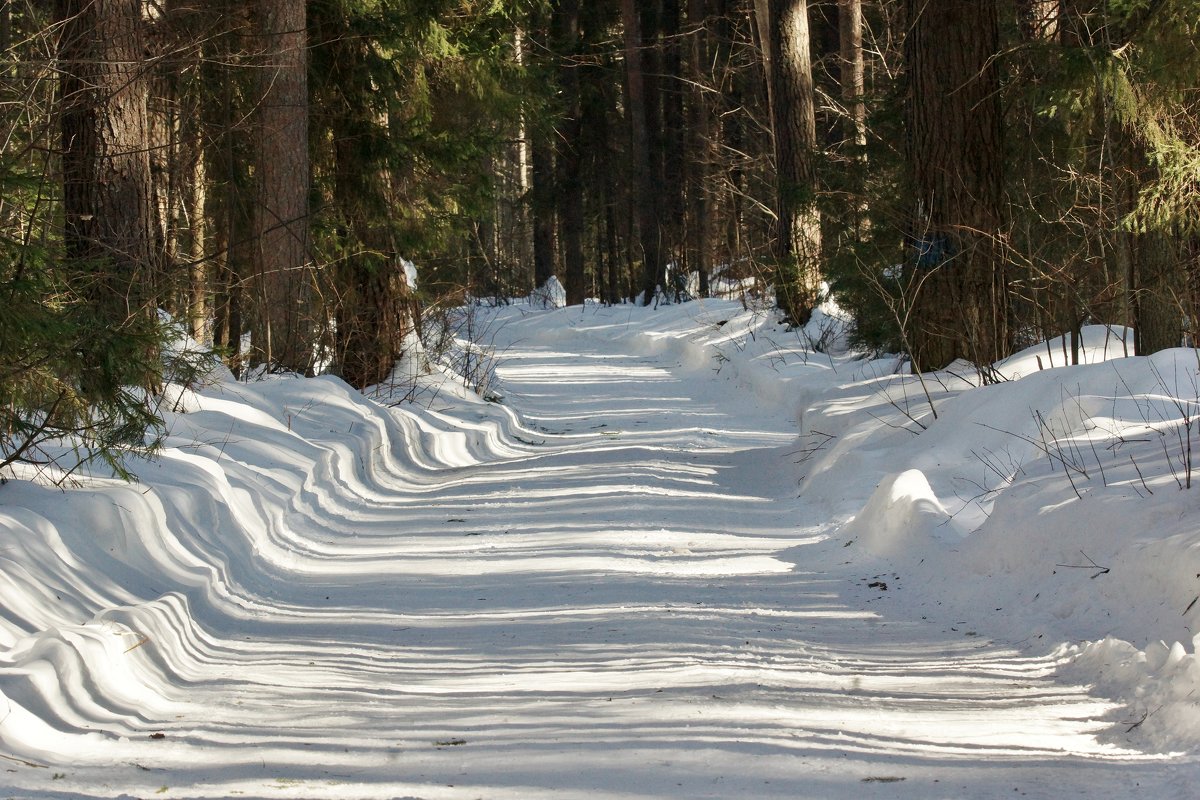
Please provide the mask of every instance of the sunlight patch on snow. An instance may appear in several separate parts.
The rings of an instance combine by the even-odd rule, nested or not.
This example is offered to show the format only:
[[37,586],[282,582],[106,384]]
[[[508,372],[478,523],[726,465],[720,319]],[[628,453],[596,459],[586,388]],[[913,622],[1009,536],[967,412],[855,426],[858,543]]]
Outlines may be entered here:
[[[381,408],[333,378],[220,384],[186,398],[192,412],[171,415],[169,447],[133,487],[92,479],[62,492],[12,480],[0,494],[0,747],[14,796],[203,796],[298,797],[859,797],[879,775],[905,777],[902,797],[1009,797],[1019,783],[1082,796],[1099,786],[1163,788],[1166,760],[1134,751],[1150,742],[1171,753],[1194,732],[1195,654],[1185,646],[1115,643],[1046,654],[1064,630],[1094,633],[1081,619],[1177,640],[1196,621],[1193,495],[1172,488],[1178,418],[1175,365],[1167,356],[1027,377],[973,391],[967,381],[941,375],[929,399],[892,358],[867,363],[810,351],[800,335],[739,304],[709,301],[664,309],[495,309],[504,405],[441,394],[434,407]],[[1035,408],[1069,456],[1114,456],[1080,480],[1078,497],[1040,439]],[[1125,715],[1159,708],[1129,737]],[[1128,706],[1088,696],[1093,682]]]

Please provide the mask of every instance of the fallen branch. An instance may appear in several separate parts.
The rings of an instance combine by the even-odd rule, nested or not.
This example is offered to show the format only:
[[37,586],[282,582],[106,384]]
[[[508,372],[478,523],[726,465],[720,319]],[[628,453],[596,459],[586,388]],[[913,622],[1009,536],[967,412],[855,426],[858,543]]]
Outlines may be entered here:
[[1080,565],[1060,564],[1054,565],[1059,568],[1090,569],[1099,570],[1094,574],[1089,577],[1093,579],[1099,576],[1110,572],[1110,568],[1100,566],[1084,552],[1080,550],[1081,555],[1088,560],[1089,564]]

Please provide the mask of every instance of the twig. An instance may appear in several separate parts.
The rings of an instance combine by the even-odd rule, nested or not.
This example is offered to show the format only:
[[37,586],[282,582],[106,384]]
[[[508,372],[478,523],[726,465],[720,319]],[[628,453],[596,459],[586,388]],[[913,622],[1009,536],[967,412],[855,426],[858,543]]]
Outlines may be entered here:
[[1055,566],[1060,568],[1094,569],[1099,570],[1094,574],[1089,577],[1093,579],[1099,576],[1110,572],[1110,568],[1100,566],[1090,557],[1084,551],[1080,550],[1081,554],[1090,564],[1082,565],[1056,564]]

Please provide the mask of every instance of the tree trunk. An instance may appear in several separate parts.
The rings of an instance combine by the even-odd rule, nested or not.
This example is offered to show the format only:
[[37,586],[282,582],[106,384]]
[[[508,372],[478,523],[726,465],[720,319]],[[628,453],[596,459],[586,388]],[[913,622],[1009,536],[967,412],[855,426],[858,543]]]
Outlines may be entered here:
[[540,124],[532,124],[531,129],[532,204],[533,230],[534,280],[536,288],[542,289],[555,275],[555,228],[556,224],[553,151],[545,129]]
[[688,268],[698,273],[700,296],[708,296],[709,260],[709,205],[708,200],[711,139],[709,121],[712,112],[708,97],[707,67],[708,63],[707,0],[688,0],[689,60],[690,89],[688,93],[688,141],[686,151],[688,213],[687,226]]
[[641,252],[643,303],[652,304],[656,288],[665,284],[665,264],[662,258],[660,244],[659,218],[655,200],[657,196],[653,182],[647,125],[647,104],[642,59],[644,45],[636,0],[622,0],[621,4],[624,35],[626,91],[626,110],[631,134],[631,168],[635,177],[635,199],[639,248]]
[[865,63],[862,40],[863,30],[862,0],[838,0],[840,66],[839,77],[842,101],[846,110],[843,128],[843,141],[852,144],[857,152],[866,146]]
[[205,214],[207,179],[203,157],[198,140],[193,140],[195,151],[190,166],[188,185],[184,187],[184,205],[189,234],[187,238],[188,246],[188,327],[194,339],[201,343],[208,339],[209,286],[207,243],[208,221]]
[[566,298],[568,304],[583,304],[586,294],[583,238],[584,234],[584,216],[582,170],[582,117],[580,79],[580,0],[560,0],[555,9],[554,18],[556,53],[560,59],[558,77],[566,113],[560,124],[556,157],[558,204]]
[[312,370],[315,321],[312,308],[308,231],[309,170],[306,8],[304,0],[260,0],[259,18],[266,62],[261,71],[258,116],[258,148],[255,161],[258,186],[254,250],[255,262],[252,298],[254,313],[252,361],[302,373]]
[[1002,232],[1003,155],[999,72],[995,61],[999,46],[997,5],[963,0],[905,0],[909,22],[904,54],[908,75],[909,162],[916,204],[912,214],[913,278],[920,286],[911,339],[914,369],[938,369],[961,357],[972,361],[985,371],[1007,353],[1009,339],[1006,273],[1000,239]]
[[247,10],[240,0],[220,0],[213,15],[222,25],[205,41],[206,55],[201,59],[202,83],[217,90],[212,101],[203,104],[205,127],[208,131],[205,172],[210,185],[205,197],[212,254],[209,271],[214,283],[213,312],[213,346],[224,350],[226,363],[236,375],[242,371],[241,344],[243,329],[244,286],[252,270],[253,201],[255,193],[250,173],[251,149],[247,126],[242,121],[250,116],[248,104],[239,87],[237,76],[246,71],[242,61],[245,57],[245,34],[249,26]]
[[[530,156],[531,182],[529,203],[531,216],[534,279],[535,289],[542,289],[556,273],[556,201],[553,130],[543,114],[537,115],[531,114],[527,126],[530,138]],[[554,67],[548,64],[547,55],[551,49],[548,43],[549,25],[546,12],[537,6],[529,14],[530,35],[526,38],[530,49],[527,60],[536,74],[544,75]]]
[[659,42],[656,48],[659,62],[659,76],[655,83],[656,105],[660,110],[658,116],[661,163],[658,167],[661,177],[657,185],[661,196],[659,206],[662,212],[660,226],[666,250],[666,258],[677,271],[682,269],[686,210],[685,195],[685,156],[688,138],[685,134],[686,115],[684,100],[687,85],[682,54],[684,37],[681,14],[680,0],[659,0],[661,4]]
[[815,102],[806,0],[770,0],[770,81],[773,88],[772,117],[776,154],[778,231],[776,239],[776,258],[779,272],[776,282],[777,304],[791,323],[800,326],[807,322],[819,299],[821,274],[821,235],[820,218],[815,204],[817,143],[815,117]]
[[59,25],[60,108],[65,221],[64,240],[67,258],[96,273],[88,294],[112,314],[115,326],[142,314],[154,314],[162,272],[161,236],[155,231],[149,152],[148,86],[144,76],[144,38],[141,0],[56,0],[54,14]]

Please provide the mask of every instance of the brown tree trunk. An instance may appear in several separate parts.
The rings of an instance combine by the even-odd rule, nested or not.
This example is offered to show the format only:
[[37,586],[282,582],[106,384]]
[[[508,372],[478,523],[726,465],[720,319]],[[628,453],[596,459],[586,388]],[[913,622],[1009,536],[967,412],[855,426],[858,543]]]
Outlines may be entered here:
[[776,154],[778,231],[776,241],[776,257],[779,272],[776,282],[777,304],[791,323],[801,326],[807,322],[819,298],[821,274],[821,235],[820,218],[815,204],[817,143],[815,117],[815,102],[809,34],[807,3],[803,0],[770,0],[770,81],[773,88],[772,117]]
[[658,188],[661,195],[659,206],[662,211],[661,228],[667,260],[674,263],[676,271],[680,271],[684,261],[685,201],[685,156],[688,138],[685,134],[685,111],[686,77],[684,73],[682,14],[680,0],[659,0],[661,12],[659,18],[659,41],[656,47],[659,64],[659,75],[655,83],[659,143],[660,163]]
[[163,270],[160,235],[155,229],[149,151],[148,85],[144,75],[144,37],[141,0],[56,0],[55,17],[59,25],[60,109],[65,222],[64,239],[67,258],[96,271],[89,293],[95,302],[110,310],[116,325],[141,314],[154,314]]
[[[555,179],[553,131],[542,115],[530,114],[527,123],[530,159],[530,195],[529,200],[532,234],[533,280],[535,289],[542,289],[556,273],[556,236]],[[547,62],[549,27],[544,10],[535,7],[529,16],[530,33],[527,39],[528,54],[526,59],[532,69],[543,75],[549,68]]]
[[656,288],[665,284],[665,263],[662,258],[660,242],[659,218],[655,200],[657,195],[653,181],[647,124],[647,103],[642,60],[644,45],[636,0],[622,0],[621,5],[624,34],[626,92],[626,109],[631,135],[631,168],[635,177],[635,199],[639,248],[641,252],[643,303],[652,304]]
[[862,39],[863,29],[862,0],[838,0],[840,66],[839,75],[842,101],[847,113],[844,119],[843,141],[850,143],[858,150],[866,146],[865,62]]
[[252,273],[250,244],[253,233],[253,201],[255,194],[249,168],[252,157],[247,127],[243,122],[250,114],[235,77],[244,70],[246,32],[249,27],[248,10],[240,0],[219,0],[213,14],[220,24],[205,43],[206,57],[201,59],[202,81],[205,85],[219,87],[215,102],[204,104],[204,124],[208,132],[205,171],[211,189],[205,192],[206,216],[211,222],[208,238],[212,253],[209,269],[213,283],[213,346],[225,351],[226,364],[238,375],[242,370],[241,343],[243,331],[243,296],[247,278]]
[[706,0],[688,0],[689,58],[689,73],[691,84],[688,99],[687,189],[688,205],[687,234],[688,268],[698,273],[700,296],[708,296],[709,262],[709,204],[708,200],[711,138],[709,122],[712,112],[708,96],[708,10]]
[[208,221],[205,214],[207,179],[203,157],[197,140],[190,171],[188,175],[188,185],[184,187],[184,205],[189,234],[187,238],[188,288],[188,327],[194,339],[203,343],[208,336],[209,288],[209,279],[207,245]]
[[308,233],[308,202],[309,182],[306,6],[304,0],[259,0],[259,23],[264,49],[259,92],[258,125],[258,148],[255,161],[258,186],[254,250],[255,261],[252,300],[254,313],[252,361],[302,373],[311,371],[316,320],[310,306],[312,299]]
[[541,289],[555,274],[555,202],[553,150],[547,136],[547,131],[536,123],[531,126],[531,149],[533,241],[534,277],[536,288]]
[[582,115],[580,85],[580,0],[560,0],[556,6],[554,16],[556,51],[560,59],[558,77],[565,107],[565,115],[560,125],[556,155],[558,205],[566,300],[567,304],[583,304],[586,294],[583,238],[584,234],[584,215],[582,169]]
[[905,0],[909,23],[904,53],[908,75],[907,110],[910,146],[909,161],[916,202],[911,221],[914,261],[913,279],[920,283],[911,341],[914,368],[922,370],[941,368],[958,358],[968,359],[984,370],[1007,353],[1009,339],[1007,282],[1001,244],[1003,175],[1002,117],[996,56],[999,46],[997,5],[966,0]]

